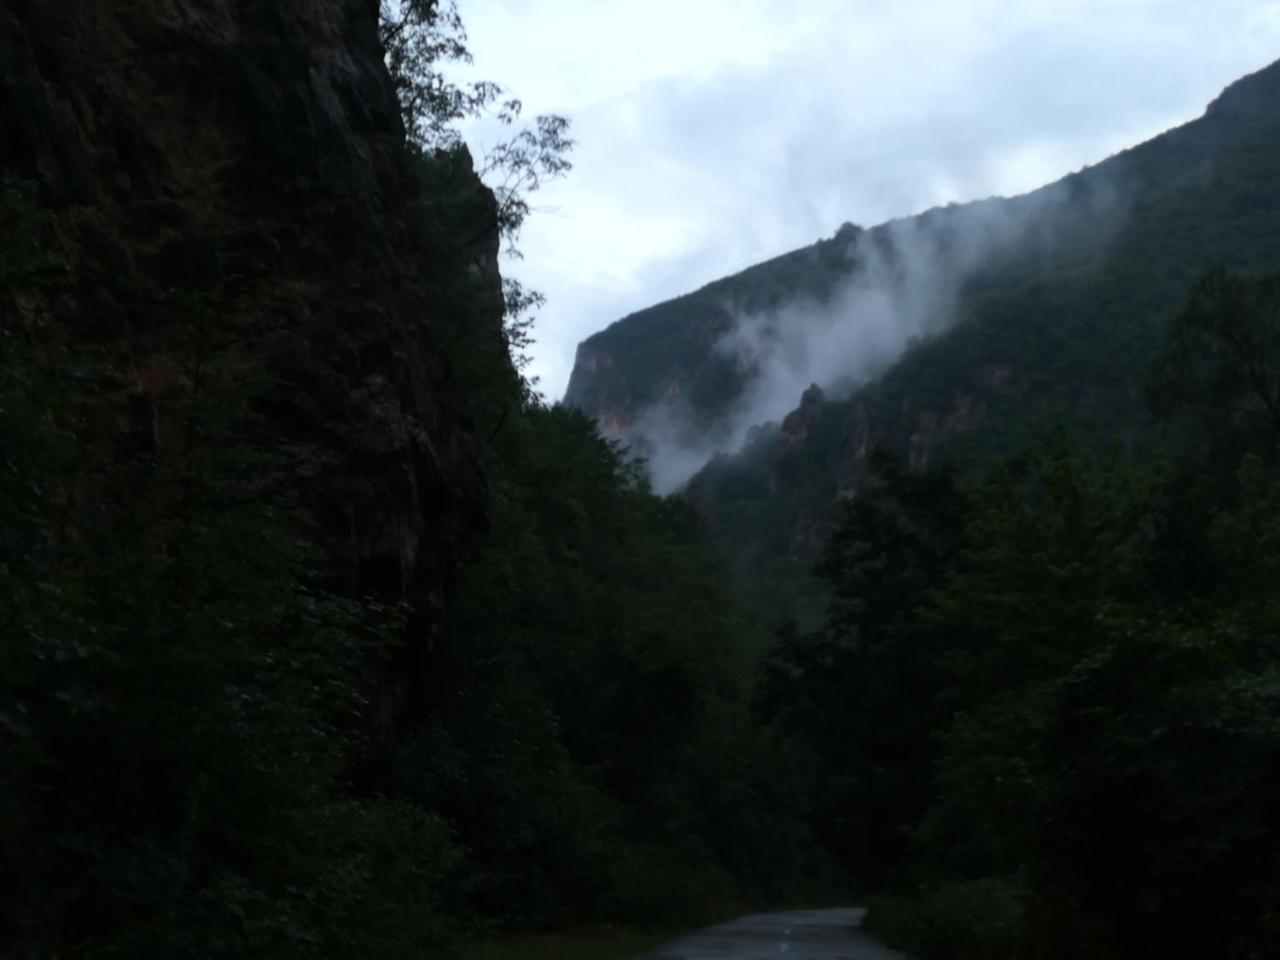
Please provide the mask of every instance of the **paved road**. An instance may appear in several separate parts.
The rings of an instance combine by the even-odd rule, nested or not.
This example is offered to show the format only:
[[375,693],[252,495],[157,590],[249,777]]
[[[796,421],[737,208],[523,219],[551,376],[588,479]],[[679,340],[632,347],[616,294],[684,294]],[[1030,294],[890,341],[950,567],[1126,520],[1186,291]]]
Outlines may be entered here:
[[835,910],[811,910],[747,916],[694,933],[646,954],[636,960],[774,960],[907,960],[903,955],[889,950],[859,930],[865,913],[861,907]]

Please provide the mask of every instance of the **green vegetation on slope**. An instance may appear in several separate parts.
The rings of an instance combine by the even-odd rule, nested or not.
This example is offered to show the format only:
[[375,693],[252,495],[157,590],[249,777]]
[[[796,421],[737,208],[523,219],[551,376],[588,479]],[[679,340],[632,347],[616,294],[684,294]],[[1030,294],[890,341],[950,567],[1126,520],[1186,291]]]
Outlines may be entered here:
[[[828,400],[811,418],[805,442],[781,448],[776,431],[762,430],[741,454],[715,459],[690,483],[691,494],[705,514],[737,577],[742,597],[753,598],[758,617],[771,621],[807,615],[812,603],[794,604],[785,598],[808,594],[806,571],[836,516],[838,496],[860,488],[869,475],[868,451],[879,445],[916,464],[945,462],[979,466],[1024,448],[1055,421],[1066,421],[1083,440],[1120,441],[1135,450],[1151,446],[1153,425],[1144,401],[1146,371],[1159,350],[1164,322],[1195,276],[1215,264],[1251,273],[1273,269],[1280,255],[1280,64],[1237,83],[1211,106],[1205,117],[1046,189],[1068,192],[1099,183],[1115,192],[1118,220],[1090,226],[1089,217],[1068,217],[1052,255],[1001,257],[971,273],[960,294],[954,322],[946,331],[912,346],[889,370],[845,399]],[[781,598],[772,606],[759,599]]]
[[946,470],[906,471],[891,459],[879,461],[874,486],[847,505],[822,567],[834,598],[819,629],[783,633],[768,667],[761,712],[819,756],[814,829],[850,870],[887,895],[872,912],[872,926],[918,955],[940,959],[1212,956],[1271,957],[1280,946],[1280,833],[1273,814],[1280,800],[1280,657],[1275,584],[1280,555],[1280,470],[1275,413],[1280,375],[1280,276],[1252,284],[1219,273],[1206,277],[1168,330],[1156,384],[1171,418],[1166,457],[1139,458],[1077,446],[1064,434],[968,481]]

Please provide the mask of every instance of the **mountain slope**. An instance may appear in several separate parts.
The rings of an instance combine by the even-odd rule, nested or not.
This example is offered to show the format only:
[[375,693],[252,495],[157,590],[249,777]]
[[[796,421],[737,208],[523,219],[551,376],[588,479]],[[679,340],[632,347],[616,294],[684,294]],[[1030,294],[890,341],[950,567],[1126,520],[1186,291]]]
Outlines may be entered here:
[[[764,610],[791,609],[800,570],[824,540],[833,505],[863,482],[870,450],[884,445],[919,465],[939,458],[982,459],[1015,449],[1060,415],[1088,434],[1140,440],[1143,383],[1161,324],[1205,266],[1223,265],[1248,271],[1274,266],[1280,254],[1280,63],[1236,82],[1210,105],[1203,117],[1025,197],[951,207],[865,231],[845,227],[837,236],[625,319],[582,343],[567,402],[586,409],[648,456],[661,455],[661,443],[697,435],[734,439],[725,424],[755,411],[745,403],[769,369],[769,349],[792,344],[796,322],[816,325],[809,361],[794,366],[807,373],[833,333],[863,324],[868,299],[848,293],[867,286],[869,250],[889,250],[883,259],[900,266],[882,284],[895,323],[914,337],[895,361],[836,349],[850,378],[830,378],[779,426],[755,427],[741,453],[716,457],[688,486],[689,495],[707,514],[745,582],[774,585],[777,595],[760,601]],[[776,318],[747,360],[725,347],[739,342],[734,325],[752,324],[761,303]],[[644,429],[663,408],[682,426],[654,440]],[[943,290],[919,307],[920,280]],[[910,269],[924,248],[928,270]],[[784,410],[799,400],[799,388],[785,399]],[[836,249],[852,250],[841,265]]]

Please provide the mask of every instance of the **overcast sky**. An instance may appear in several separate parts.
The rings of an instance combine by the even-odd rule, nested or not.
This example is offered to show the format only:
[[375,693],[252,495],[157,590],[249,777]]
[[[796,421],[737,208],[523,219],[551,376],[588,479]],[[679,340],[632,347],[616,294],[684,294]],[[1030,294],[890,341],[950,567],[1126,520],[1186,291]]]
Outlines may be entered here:
[[[550,400],[563,395],[578,341],[626,314],[833,233],[845,220],[867,226],[943,203],[1025,192],[1199,115],[1208,101],[1233,80],[1280,58],[1280,0],[460,0],[478,76],[497,80],[524,100],[527,114],[558,113],[570,118],[577,143],[570,176],[534,196],[535,211],[521,237],[524,258],[503,268],[548,296],[537,327],[532,369]],[[481,123],[465,133],[481,156],[496,133]]]

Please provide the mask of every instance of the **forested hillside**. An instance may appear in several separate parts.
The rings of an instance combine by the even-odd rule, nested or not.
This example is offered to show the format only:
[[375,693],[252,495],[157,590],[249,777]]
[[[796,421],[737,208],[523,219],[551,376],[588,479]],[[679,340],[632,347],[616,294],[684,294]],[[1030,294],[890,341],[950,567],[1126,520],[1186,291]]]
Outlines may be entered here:
[[821,757],[813,808],[818,837],[869,887],[887,894],[871,909],[874,926],[916,956],[973,960],[998,957],[1125,958],[1184,956],[1265,957],[1280,951],[1280,837],[1274,815],[1280,799],[1280,658],[1276,646],[1280,515],[1276,384],[1280,381],[1280,275],[1250,282],[1217,271],[1200,280],[1164,331],[1151,386],[1165,434],[1156,456],[1134,458],[1118,446],[1101,450],[1064,429],[1013,457],[964,476],[952,468],[909,469],[892,455],[877,454],[865,492],[847,502],[819,569],[833,597],[818,628],[783,630],[766,667],[761,711]]
[[[1082,436],[1142,445],[1148,432],[1143,380],[1155,356],[1163,324],[1198,274],[1214,264],[1254,272],[1280,264],[1280,74],[1279,64],[1238,82],[1212,103],[1202,118],[1025,197],[942,209],[866,231],[847,228],[833,238],[623,320],[584,342],[566,401],[591,413],[643,455],[660,458],[663,445],[690,444],[709,456],[718,443],[698,444],[698,436],[728,436],[719,425],[739,417],[772,352],[784,353],[796,341],[786,326],[817,322],[819,332],[804,342],[810,353],[835,352],[854,381],[833,375],[820,384],[823,400],[799,406],[802,383],[785,401],[789,424],[750,422],[735,435],[747,445],[735,455],[732,444],[689,484],[689,496],[703,511],[761,617],[814,613],[804,576],[830,530],[838,500],[865,484],[871,450],[885,446],[917,466],[946,459],[978,463],[1021,448],[1056,418],[1067,417]],[[899,358],[868,365],[876,342],[841,353],[842,329],[857,327],[876,302],[846,292],[865,283],[868,261],[877,265],[876,283],[892,291],[892,321],[916,333]],[[761,313],[778,318],[770,337],[751,339],[746,355],[729,331]],[[949,285],[942,295],[919,305],[899,291]],[[657,410],[665,429],[646,434]],[[828,297],[827,307],[793,306]],[[973,252],[960,258],[948,251],[967,245]],[[887,270],[870,255],[883,247]]]

